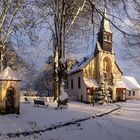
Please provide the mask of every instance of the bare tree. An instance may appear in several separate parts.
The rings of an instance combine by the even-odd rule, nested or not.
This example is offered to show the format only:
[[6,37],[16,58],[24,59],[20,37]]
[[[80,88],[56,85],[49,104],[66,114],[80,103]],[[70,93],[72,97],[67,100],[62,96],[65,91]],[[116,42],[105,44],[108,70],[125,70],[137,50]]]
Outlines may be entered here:
[[2,64],[4,52],[2,51],[4,51],[6,46],[7,46],[6,44],[9,40],[10,36],[12,33],[14,29],[13,22],[15,18],[17,13],[19,10],[21,6],[21,0],[1,0],[0,3],[0,11],[1,9],[0,16],[0,44],[1,60],[1,71],[2,69]]
[[[105,7],[109,11],[111,11],[109,15],[112,18],[108,19],[112,26],[122,33],[128,43],[139,44],[139,23],[138,18],[140,3],[138,0],[131,0],[133,1],[125,0],[85,0],[39,0],[26,0],[22,9],[22,13],[19,16],[18,22],[20,20],[23,22],[19,22],[18,26],[16,26],[21,32],[21,36],[25,36],[22,34],[25,33],[29,37],[29,41],[33,44],[28,45],[37,46],[39,46],[41,41],[39,41],[39,35],[45,30],[50,33],[51,31],[52,36],[48,35],[50,38],[50,40],[46,46],[48,46],[51,44],[54,55],[54,83],[55,81],[54,88],[54,100],[58,97],[60,90],[60,83],[64,78],[62,73],[64,68],[63,65],[65,58],[66,51],[70,51],[72,48],[72,43],[75,44],[75,40],[78,39],[86,33],[86,34],[90,33],[90,35],[94,34],[95,30],[94,29],[99,26],[101,17],[103,17]],[[131,26],[131,31],[127,32],[127,30],[119,27],[118,23],[122,23],[126,25],[126,17],[130,21],[133,26]],[[135,15],[130,11],[135,11],[136,18],[133,17]],[[130,41],[129,37],[134,42],[128,42]],[[18,7],[17,9],[14,15],[18,12]],[[19,31],[17,34],[19,41]],[[130,27],[129,23],[126,27]],[[73,44],[73,51],[75,47]],[[20,3],[18,6],[20,9]],[[131,5],[131,10],[129,9]],[[23,30],[20,28],[23,27]],[[133,29],[137,27],[137,29]],[[9,1],[12,2],[12,0]],[[28,41],[23,41],[26,42]]]
[[[55,90],[60,89],[57,87],[60,87],[60,84],[63,78],[63,76],[61,73],[63,72],[62,67],[63,63],[59,61],[62,59],[62,62],[65,56],[65,41],[68,34],[72,29],[75,23],[76,25],[76,20],[80,19],[80,17],[88,16],[90,13],[92,17],[92,24],[94,24],[96,20],[94,18],[94,13],[95,13],[100,16],[98,17],[103,17],[104,15],[104,10],[105,8],[109,9],[111,7],[115,7],[115,9],[118,5],[123,7],[123,14],[125,14],[128,19],[132,20],[127,8],[127,4],[130,4],[126,1],[125,3],[123,0],[118,0],[117,2],[104,0],[100,5],[100,3],[101,1],[90,0],[86,1],[86,0],[81,1],[77,4],[76,2],[72,1],[58,0],[60,1],[55,1],[55,14],[54,18],[55,30],[54,40],[55,44],[54,43],[55,52],[55,67],[56,76],[55,74],[56,79],[55,80],[56,84],[55,88],[57,89]],[[112,21],[108,19],[105,20],[107,20],[119,31],[127,38],[128,37],[138,38],[136,37],[138,36],[133,33],[127,32],[125,30],[121,29]],[[114,18],[116,18],[123,22],[122,18],[114,15],[116,14],[112,15],[110,15]],[[59,90],[57,91],[55,93],[55,100],[57,96],[58,98],[59,93]],[[69,11],[68,13],[71,12],[71,15],[67,14],[67,10]],[[135,1],[134,2],[137,6],[138,2]],[[87,8],[90,12],[88,14]],[[120,1],[120,5],[119,3]],[[74,11],[74,15],[73,13]]]

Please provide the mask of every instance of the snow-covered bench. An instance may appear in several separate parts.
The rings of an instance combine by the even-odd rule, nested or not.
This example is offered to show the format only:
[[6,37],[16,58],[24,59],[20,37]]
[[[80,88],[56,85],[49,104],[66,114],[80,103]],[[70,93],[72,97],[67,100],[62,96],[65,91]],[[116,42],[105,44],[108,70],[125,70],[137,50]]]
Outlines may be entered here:
[[34,100],[34,104],[35,106],[44,105],[45,107],[45,108],[49,106],[50,105],[46,102],[42,100]]

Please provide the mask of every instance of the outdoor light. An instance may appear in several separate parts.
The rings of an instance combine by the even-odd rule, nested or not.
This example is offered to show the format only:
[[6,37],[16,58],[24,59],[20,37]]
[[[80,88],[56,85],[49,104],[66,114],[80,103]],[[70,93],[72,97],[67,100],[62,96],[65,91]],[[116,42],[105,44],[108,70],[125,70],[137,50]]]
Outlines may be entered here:
[[88,88],[87,93],[90,93],[90,90]]

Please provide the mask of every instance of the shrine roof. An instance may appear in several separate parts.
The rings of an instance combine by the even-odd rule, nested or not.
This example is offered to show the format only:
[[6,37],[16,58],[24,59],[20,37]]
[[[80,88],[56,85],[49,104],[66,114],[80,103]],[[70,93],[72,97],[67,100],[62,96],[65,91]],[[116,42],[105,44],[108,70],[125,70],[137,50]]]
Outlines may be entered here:
[[16,81],[20,80],[18,77],[16,72],[9,67],[6,67],[0,74],[0,80],[12,80]]

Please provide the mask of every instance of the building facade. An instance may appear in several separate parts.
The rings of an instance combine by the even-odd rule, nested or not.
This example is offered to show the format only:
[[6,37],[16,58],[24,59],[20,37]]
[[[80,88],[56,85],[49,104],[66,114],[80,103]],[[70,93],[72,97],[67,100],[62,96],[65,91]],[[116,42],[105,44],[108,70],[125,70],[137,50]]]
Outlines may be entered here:
[[109,21],[107,15],[105,10],[105,12],[103,18],[101,22],[100,29],[97,35],[99,35],[98,36],[95,49],[93,55],[90,57],[85,58],[71,69],[69,72],[69,74],[67,82],[67,91],[69,95],[70,96],[74,96],[81,101],[86,102],[92,102],[94,94],[99,87],[104,86],[109,90],[112,100],[115,101],[125,100],[125,90],[126,90],[123,84],[118,86],[118,85],[122,80],[122,73],[116,62],[115,55],[112,45],[112,37],[113,33],[112,33]]
[[123,76],[122,78],[126,88],[126,99],[131,100],[131,99],[140,100],[140,85],[136,79],[135,77],[131,76]]

